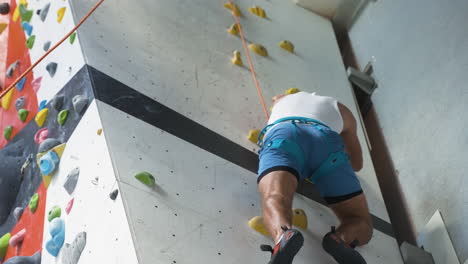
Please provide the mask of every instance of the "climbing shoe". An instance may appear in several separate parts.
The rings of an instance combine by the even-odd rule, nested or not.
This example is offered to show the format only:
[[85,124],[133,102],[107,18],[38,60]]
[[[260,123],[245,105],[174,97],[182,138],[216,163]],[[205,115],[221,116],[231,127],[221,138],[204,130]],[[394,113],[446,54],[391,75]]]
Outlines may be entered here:
[[358,243],[356,239],[351,245],[347,245],[336,233],[335,227],[332,227],[331,232],[327,233],[324,237],[322,241],[322,246],[325,251],[329,254],[340,264],[366,264],[366,262],[362,256],[354,248]]
[[271,252],[271,259],[267,264],[291,264],[295,256],[303,245],[304,241],[303,235],[297,230],[293,229],[288,229],[284,227],[281,228],[285,231],[281,239],[273,249],[270,245],[261,245],[260,247],[262,251],[267,251]]

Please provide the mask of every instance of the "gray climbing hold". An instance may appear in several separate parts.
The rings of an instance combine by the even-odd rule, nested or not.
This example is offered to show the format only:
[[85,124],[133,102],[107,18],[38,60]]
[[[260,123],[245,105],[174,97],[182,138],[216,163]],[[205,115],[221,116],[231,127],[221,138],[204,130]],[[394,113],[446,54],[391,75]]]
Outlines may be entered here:
[[76,95],[72,100],[73,106],[75,110],[78,114],[82,114],[83,109],[84,110],[88,103],[88,98],[82,95]]
[[69,194],[71,195],[75,189],[77,184],[80,172],[80,171],[79,167],[75,167],[67,176],[67,178],[64,184],[64,187],[68,193]]
[[47,139],[43,141],[40,145],[38,149],[38,153],[42,153],[50,150],[56,146],[62,144],[58,139],[54,138],[47,138]]
[[10,11],[10,5],[7,3],[4,3],[0,4],[0,14],[5,15],[9,13]]
[[62,95],[60,95],[56,96],[52,101],[51,104],[54,109],[58,111],[60,111],[62,109],[64,102],[64,98],[66,98]]
[[54,62],[50,62],[46,67],[46,69],[48,72],[50,76],[51,77],[53,78],[56,72],[58,64]]
[[24,108],[25,104],[25,97],[23,96],[19,98],[15,101],[15,107],[18,112],[19,110]]
[[41,264],[41,255],[40,250],[33,255],[31,256],[19,256],[13,257],[4,262],[4,264]]
[[24,208],[20,207],[16,207],[13,212],[13,215],[17,223],[18,220],[19,222],[19,220],[22,215],[24,211]]
[[51,43],[52,42],[48,41],[44,43],[43,48],[44,51],[48,51],[51,45]]
[[111,198],[109,199],[115,200],[116,200],[116,199],[118,195],[118,189],[115,189],[114,191],[110,193],[109,197]]
[[18,60],[14,62],[8,67],[8,68],[6,72],[6,76],[9,78],[12,78],[14,73],[20,64],[20,61]]
[[44,22],[48,14],[50,7],[51,4],[49,3],[47,3],[41,10],[39,15],[42,22]]
[[62,264],[77,264],[84,249],[86,245],[86,241],[87,237],[86,232],[81,232],[75,237],[74,241],[70,244],[66,243],[63,248],[62,251]]

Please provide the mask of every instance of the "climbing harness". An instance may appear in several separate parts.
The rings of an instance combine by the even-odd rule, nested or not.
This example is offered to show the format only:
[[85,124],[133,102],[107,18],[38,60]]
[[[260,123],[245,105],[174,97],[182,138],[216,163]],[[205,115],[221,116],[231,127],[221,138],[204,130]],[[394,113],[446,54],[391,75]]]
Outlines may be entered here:
[[[293,128],[295,140],[285,139],[274,139],[265,146],[267,148],[275,148],[280,149],[294,156],[300,167],[304,170],[305,161],[306,161],[304,153],[302,149],[297,142],[297,124],[309,124],[314,126],[321,134],[327,145],[331,144],[329,137],[325,131],[325,129],[330,129],[328,126],[317,120],[303,117],[285,117],[287,118],[282,118],[267,126],[261,131],[258,137],[258,145],[262,148],[264,144],[263,139],[268,130],[277,124],[290,122]],[[329,154],[329,155],[310,176],[307,176],[307,180],[313,183],[317,182],[318,179],[336,169],[347,163],[349,159],[348,155],[343,150],[335,152]]]

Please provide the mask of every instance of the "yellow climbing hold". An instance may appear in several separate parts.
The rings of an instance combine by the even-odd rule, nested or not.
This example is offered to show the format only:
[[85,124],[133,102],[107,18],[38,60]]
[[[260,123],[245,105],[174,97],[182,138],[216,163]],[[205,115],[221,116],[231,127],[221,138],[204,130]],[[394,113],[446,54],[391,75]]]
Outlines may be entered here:
[[61,22],[63,19],[66,9],[66,7],[64,7],[60,8],[57,12],[57,22],[60,23],[61,23]]
[[250,49],[254,52],[261,56],[265,56],[264,57],[268,56],[268,52],[267,52],[266,48],[259,44],[249,44],[249,49]]
[[250,130],[247,137],[248,140],[256,144],[257,144],[258,140],[258,137],[260,133],[260,130],[254,129],[255,130]]
[[233,56],[232,60],[231,60],[233,64],[240,66],[243,66],[243,63],[241,59],[241,53],[237,50],[233,52]]
[[234,3],[225,3],[224,6],[225,7],[230,10],[231,10],[234,15],[240,17],[238,16],[242,16],[241,12],[238,6]]
[[249,11],[253,14],[254,14],[262,18],[266,18],[266,14],[265,10],[258,6],[254,6],[250,8],[249,7]]
[[97,130],[97,135],[101,135],[103,131],[103,129],[101,128]]
[[6,28],[7,28],[7,24],[5,23],[0,23],[0,33],[1,35]]
[[307,217],[305,211],[301,209],[293,209],[293,217],[292,224],[302,229],[307,229],[308,225]]
[[285,50],[291,52],[289,53],[294,53],[294,46],[290,41],[284,40],[279,43],[279,47],[283,48]]
[[28,4],[26,0],[20,0],[18,4],[13,13],[13,18],[12,16],[13,22],[17,22],[20,16],[20,4],[23,4],[25,8],[26,6],[27,8]]
[[266,228],[263,221],[263,217],[260,216],[256,216],[249,220],[248,224],[251,228],[260,233],[266,236],[270,236],[270,234]]
[[35,118],[35,121],[39,127],[42,127],[44,124],[46,120],[48,113],[48,108],[45,108],[38,112]]
[[[54,151],[61,160],[61,158],[64,152],[66,145],[66,143],[63,143],[51,149],[50,151]],[[52,179],[54,172],[52,174],[46,175],[42,175],[45,187],[48,188]],[[47,152],[39,153],[36,156],[36,161],[38,166],[40,167],[40,166],[39,162],[41,157],[47,153],[48,151]]]
[[10,89],[4,96],[1,100],[1,106],[6,110],[8,110],[10,106],[12,100],[13,94],[15,89]]
[[239,29],[238,24],[233,24],[228,30],[229,33],[233,35],[239,35]]
[[293,94],[300,92],[301,91],[297,88],[289,88],[285,93],[286,95]]

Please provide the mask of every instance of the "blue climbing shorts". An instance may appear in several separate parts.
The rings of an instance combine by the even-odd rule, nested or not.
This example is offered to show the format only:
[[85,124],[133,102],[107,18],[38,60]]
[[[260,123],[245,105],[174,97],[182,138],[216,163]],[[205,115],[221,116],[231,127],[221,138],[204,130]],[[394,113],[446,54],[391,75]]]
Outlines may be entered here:
[[348,157],[344,151],[344,144],[339,134],[324,125],[313,123],[303,123],[291,121],[285,121],[277,124],[271,127],[265,134],[259,154],[260,160],[257,183],[267,174],[274,171],[286,171],[291,173],[298,178],[298,182],[307,179],[313,183],[328,204],[332,204],[344,201],[352,198],[362,193],[362,189],[359,181],[349,161]]

